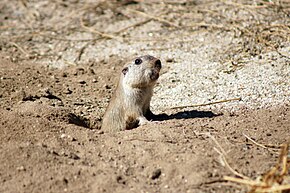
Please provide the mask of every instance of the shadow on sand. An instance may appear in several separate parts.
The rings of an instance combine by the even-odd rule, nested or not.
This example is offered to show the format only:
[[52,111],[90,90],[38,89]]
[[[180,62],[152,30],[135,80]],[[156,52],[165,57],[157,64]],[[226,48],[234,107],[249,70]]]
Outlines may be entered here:
[[189,111],[184,111],[169,115],[165,114],[165,113],[157,115],[154,115],[152,118],[153,121],[161,121],[173,119],[183,119],[200,118],[210,118],[222,115],[223,114],[214,114],[213,112],[209,111],[202,111],[193,110]]

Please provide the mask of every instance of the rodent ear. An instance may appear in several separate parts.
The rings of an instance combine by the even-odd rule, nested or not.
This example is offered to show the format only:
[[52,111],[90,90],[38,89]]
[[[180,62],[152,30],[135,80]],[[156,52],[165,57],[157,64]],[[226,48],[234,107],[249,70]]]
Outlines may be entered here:
[[122,72],[125,76],[128,71],[128,67],[126,67],[122,69]]

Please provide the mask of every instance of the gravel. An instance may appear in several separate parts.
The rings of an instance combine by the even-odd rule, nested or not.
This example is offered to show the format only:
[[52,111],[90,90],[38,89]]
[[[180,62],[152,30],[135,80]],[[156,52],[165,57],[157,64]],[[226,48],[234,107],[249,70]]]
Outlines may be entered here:
[[[153,96],[152,105],[156,110],[161,109],[165,110],[171,107],[198,104],[202,104],[226,99],[241,98],[241,101],[236,101],[223,103],[206,107],[206,109],[224,109],[234,111],[243,108],[255,109],[258,108],[265,108],[279,105],[288,104],[290,100],[290,72],[289,59],[282,57],[276,52],[272,52],[262,55],[263,60],[256,57],[249,59],[234,70],[229,72],[230,66],[217,62],[213,62],[205,58],[207,55],[205,52],[206,48],[199,49],[200,53],[187,53],[180,50],[176,50],[177,53],[174,58],[179,62],[170,65],[170,70],[160,78],[160,84],[156,89],[156,95]],[[290,53],[290,46],[281,51]],[[182,61],[182,58],[188,59]]]
[[[286,44],[279,52],[287,56],[280,56],[277,52],[270,52],[251,58],[246,58],[239,64],[234,65],[229,62],[222,63],[220,59],[223,54],[223,49],[235,41],[229,33],[222,37],[215,33],[208,33],[204,32],[189,35],[186,39],[182,38],[176,38],[171,42],[162,42],[157,45],[153,42],[134,42],[124,43],[113,40],[100,41],[97,46],[88,46],[82,57],[84,62],[88,61],[92,59],[99,60],[106,60],[110,61],[110,56],[115,55],[122,57],[130,57],[148,54],[161,58],[163,65],[163,71],[167,71],[160,78],[153,97],[151,106],[153,111],[158,113],[167,111],[172,107],[207,103],[222,100],[236,98],[241,98],[241,100],[200,107],[203,109],[237,111],[245,108],[249,109],[266,108],[279,105],[289,104],[290,94],[290,66],[289,54],[290,52],[290,44]],[[62,67],[67,65],[67,61],[73,62],[74,56],[70,55],[66,58],[64,57],[63,63],[53,64],[53,66]],[[170,36],[175,37],[179,35],[172,33]],[[149,25],[145,29],[152,29]],[[152,32],[147,34],[152,37]]]

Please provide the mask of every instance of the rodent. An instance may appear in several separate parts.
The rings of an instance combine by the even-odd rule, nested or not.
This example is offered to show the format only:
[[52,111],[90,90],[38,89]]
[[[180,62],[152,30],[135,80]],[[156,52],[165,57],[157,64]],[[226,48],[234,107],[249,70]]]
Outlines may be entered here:
[[125,64],[120,74],[119,82],[113,95],[104,114],[101,129],[105,132],[114,132],[136,128],[139,125],[143,125],[149,122],[148,119],[154,115],[150,109],[150,104],[151,98],[153,94],[153,89],[159,77],[159,75],[162,65],[159,59],[149,55],[144,55],[146,56],[141,56],[134,59]]

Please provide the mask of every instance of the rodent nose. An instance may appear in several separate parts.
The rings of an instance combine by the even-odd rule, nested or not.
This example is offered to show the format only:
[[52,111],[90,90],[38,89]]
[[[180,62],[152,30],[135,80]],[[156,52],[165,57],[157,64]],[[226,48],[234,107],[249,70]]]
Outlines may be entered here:
[[161,69],[161,61],[159,59],[155,61],[155,67]]

